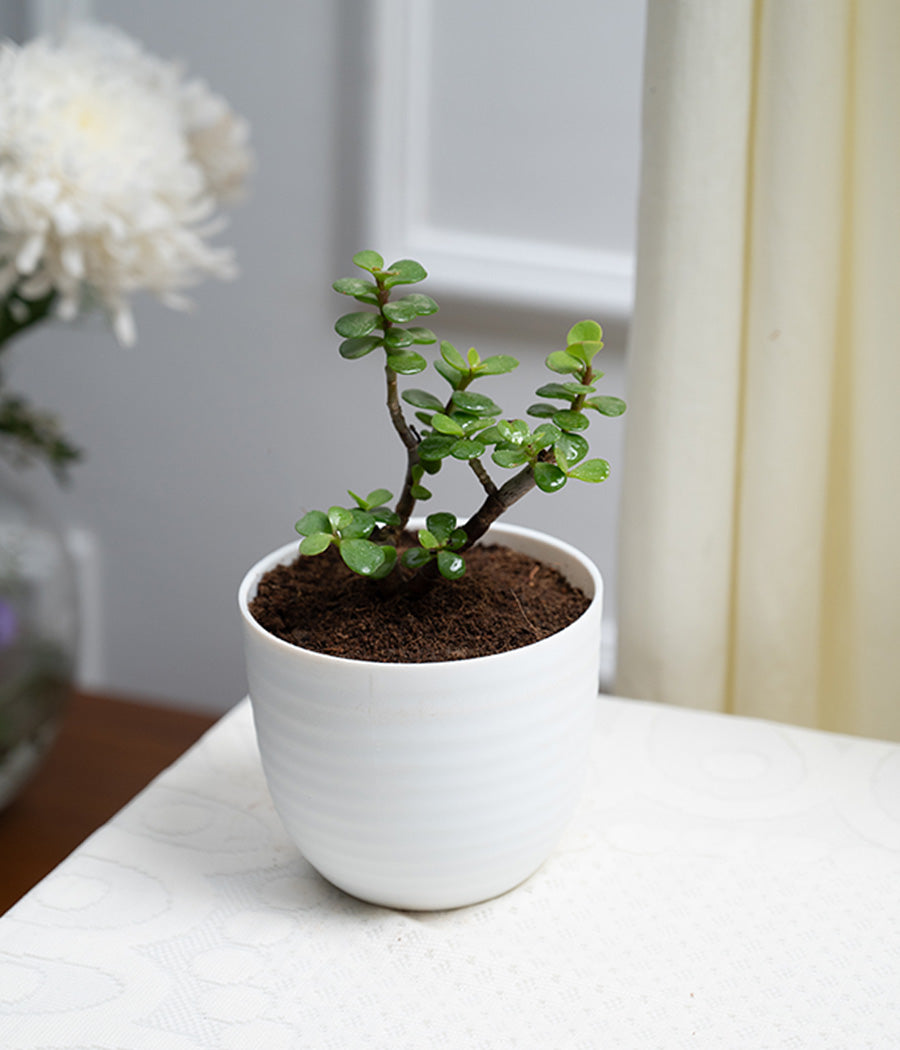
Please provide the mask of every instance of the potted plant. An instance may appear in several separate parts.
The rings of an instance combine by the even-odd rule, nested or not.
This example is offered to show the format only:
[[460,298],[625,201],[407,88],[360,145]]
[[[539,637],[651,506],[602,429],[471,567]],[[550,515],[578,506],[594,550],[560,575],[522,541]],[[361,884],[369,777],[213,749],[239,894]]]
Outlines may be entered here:
[[[596,392],[595,356],[602,346],[601,327],[585,320],[570,329],[565,345],[545,361],[558,378],[537,389],[540,400],[527,409],[538,423],[506,417],[493,398],[472,387],[518,367],[515,357],[464,355],[444,340],[433,365],[447,387],[441,396],[413,386],[400,392],[400,378],[422,373],[428,365],[419,349],[438,341],[418,320],[438,311],[432,297],[405,289],[427,277],[420,263],[405,259],[388,266],[377,252],[363,251],[353,257],[366,276],[339,280],[332,286],[364,307],[339,318],[340,353],[348,361],[383,353],[389,417],[405,451],[404,480],[396,503],[387,488],[350,494],[350,505],[307,511],[295,526],[302,538],[266,556],[246,574],[239,592],[251,701],[263,765],[277,811],[305,858],[329,881],[363,900],[404,909],[440,909],[466,905],[504,893],[530,876],[549,855],[579,795],[597,691],[602,585],[598,570],[578,551],[538,532],[497,523],[500,516],[533,488],[555,494],[571,480],[602,482],[610,472],[606,460],[588,457],[589,412],[619,416],[625,402]],[[444,510],[413,519],[415,504],[432,499],[431,480],[451,463],[466,464],[483,488],[483,502],[465,522]],[[498,484],[485,464],[486,457],[511,476]]]

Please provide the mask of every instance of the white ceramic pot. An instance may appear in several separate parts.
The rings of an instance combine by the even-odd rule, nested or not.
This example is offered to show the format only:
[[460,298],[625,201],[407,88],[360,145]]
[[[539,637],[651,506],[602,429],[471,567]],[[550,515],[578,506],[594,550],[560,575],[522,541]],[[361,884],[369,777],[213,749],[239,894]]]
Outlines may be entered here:
[[264,572],[297,556],[297,543],[289,544],[258,562],[246,575],[239,591],[251,701],[261,756],[272,798],[286,829],[310,864],[329,881],[355,897],[380,905],[413,910],[447,909],[475,903],[508,891],[533,874],[550,854],[580,795],[598,689],[602,583],[597,567],[573,547],[532,530],[506,525],[492,527],[488,538],[552,564],[593,600],[584,614],[567,628],[539,642],[513,651],[466,660],[419,664],[384,663],[349,660],[300,649],[269,634],[250,615],[248,605]]

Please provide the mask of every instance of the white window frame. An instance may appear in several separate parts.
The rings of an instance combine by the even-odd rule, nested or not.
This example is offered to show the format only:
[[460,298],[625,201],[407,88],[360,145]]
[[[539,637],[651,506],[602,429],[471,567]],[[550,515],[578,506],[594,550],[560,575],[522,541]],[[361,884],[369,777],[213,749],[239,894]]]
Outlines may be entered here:
[[367,121],[369,162],[364,203],[365,231],[369,242],[395,257],[427,258],[432,284],[440,290],[469,299],[521,303],[532,307],[596,313],[612,320],[628,321],[633,305],[635,263],[633,253],[601,249],[591,250],[562,243],[481,234],[436,226],[427,220],[428,182],[427,168],[429,76],[434,0],[373,0],[371,105]]

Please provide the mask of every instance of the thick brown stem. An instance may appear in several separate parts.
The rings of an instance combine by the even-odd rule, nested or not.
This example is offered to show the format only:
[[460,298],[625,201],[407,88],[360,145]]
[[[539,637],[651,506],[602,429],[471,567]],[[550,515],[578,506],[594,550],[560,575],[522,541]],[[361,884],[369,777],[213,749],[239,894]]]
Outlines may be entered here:
[[395,535],[399,537],[407,525],[415,505],[416,501],[412,494],[412,487],[414,483],[412,472],[412,468],[418,461],[418,450],[409,450],[408,455],[408,464],[402,492],[400,498],[396,504],[395,511],[400,519],[399,523],[395,528]]
[[529,465],[511,478],[499,489],[489,493],[479,509],[462,527],[467,536],[466,544],[462,549],[468,549],[482,537],[494,522],[532,489],[535,485],[533,468]]

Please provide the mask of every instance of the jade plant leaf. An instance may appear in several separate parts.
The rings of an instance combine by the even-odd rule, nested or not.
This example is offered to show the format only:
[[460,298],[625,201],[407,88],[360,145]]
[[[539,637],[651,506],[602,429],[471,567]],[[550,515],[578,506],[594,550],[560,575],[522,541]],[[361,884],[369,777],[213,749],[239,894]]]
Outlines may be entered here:
[[581,463],[568,472],[570,477],[573,477],[579,480],[596,483],[606,480],[610,473],[610,467],[608,462],[603,459],[596,458]]
[[437,397],[430,393],[420,389],[413,388],[403,391],[401,396],[404,401],[418,408],[441,412],[443,411],[444,405]]
[[[403,259],[393,263],[386,268],[387,276],[384,282],[384,286],[389,289],[397,285],[404,284],[418,283],[427,277],[427,272],[418,262],[408,259]],[[381,268],[384,269],[383,262]]]
[[340,344],[339,351],[342,357],[349,360],[357,359],[367,355],[378,346],[382,345],[382,341],[379,337],[373,336],[362,336],[364,337],[347,339]]
[[565,485],[567,480],[566,473],[554,464],[541,462],[536,464],[534,468],[534,475],[537,486],[543,491],[549,493],[557,491]]
[[512,371],[519,366],[519,361],[514,357],[507,355],[494,355],[487,358],[483,359],[477,369],[478,375],[495,375],[504,374]]
[[299,549],[301,554],[309,556],[314,556],[321,553],[330,546],[333,540],[333,536],[329,533],[321,532],[314,532],[309,535],[305,536],[301,542]]
[[365,250],[356,253],[353,257],[354,264],[371,272],[383,269],[384,265],[384,259],[379,253],[369,250]]
[[626,403],[621,399],[617,397],[605,395],[587,398],[584,403],[585,407],[593,409],[606,416],[615,417],[622,415],[626,409]]
[[459,579],[465,572],[465,562],[463,557],[459,554],[453,551],[447,550],[440,550],[437,555],[437,561],[439,572],[445,579],[452,580]]
[[370,311],[364,311],[347,314],[339,318],[334,327],[338,334],[347,338],[357,338],[369,335],[379,325],[379,318],[377,313]]
[[331,526],[327,515],[321,511],[309,511],[295,525],[296,531],[302,535],[307,536],[317,532],[330,532]]
[[361,538],[347,539],[340,544],[340,552],[342,560],[352,571],[365,576],[372,576],[382,567],[387,556],[384,548],[366,539]]

